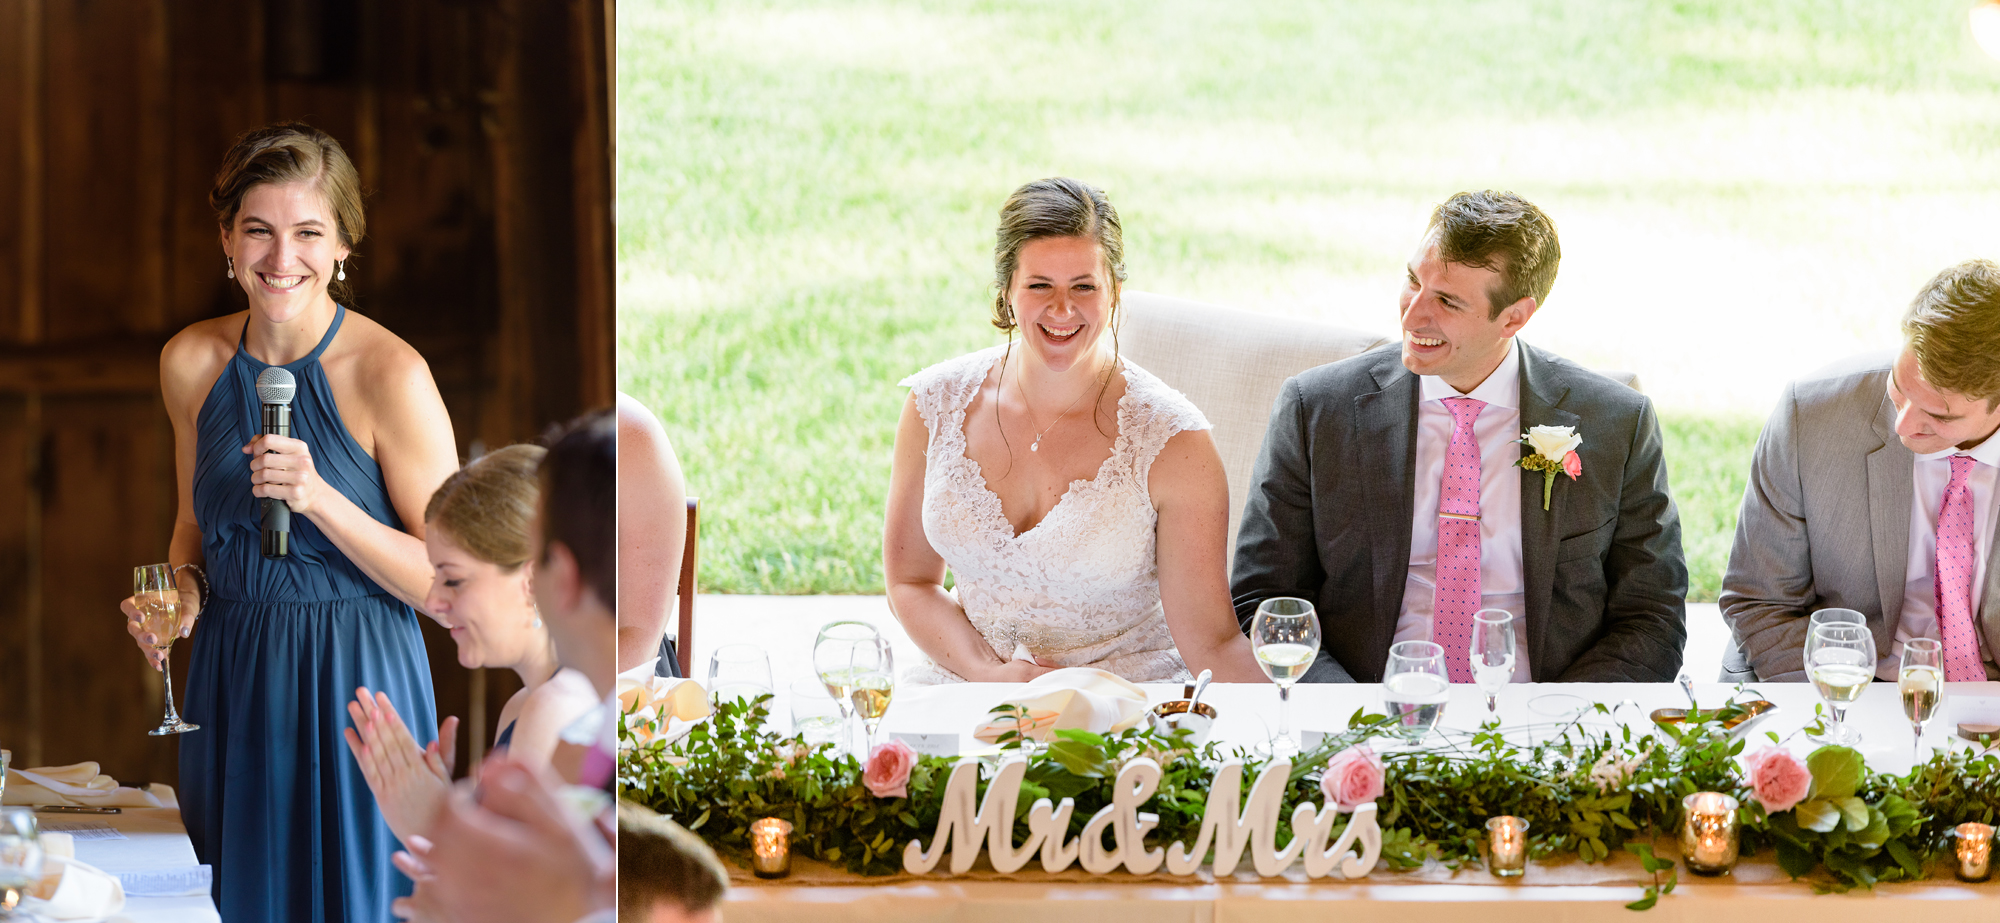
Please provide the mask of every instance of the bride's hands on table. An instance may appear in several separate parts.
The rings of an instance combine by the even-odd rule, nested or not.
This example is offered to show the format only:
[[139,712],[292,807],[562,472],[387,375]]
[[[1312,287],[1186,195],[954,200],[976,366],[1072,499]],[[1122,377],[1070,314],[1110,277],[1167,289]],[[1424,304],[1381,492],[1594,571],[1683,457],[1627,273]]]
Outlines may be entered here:
[[347,707],[354,724],[342,733],[355,757],[385,819],[394,834],[406,844],[413,836],[427,831],[449,794],[455,761],[456,717],[447,717],[440,723],[437,740],[420,748],[386,695],[361,688]]

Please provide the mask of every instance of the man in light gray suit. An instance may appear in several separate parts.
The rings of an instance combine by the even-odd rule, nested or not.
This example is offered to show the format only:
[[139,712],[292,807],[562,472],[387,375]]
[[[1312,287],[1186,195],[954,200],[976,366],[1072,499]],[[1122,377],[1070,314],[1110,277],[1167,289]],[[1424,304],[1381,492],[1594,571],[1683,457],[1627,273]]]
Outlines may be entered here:
[[1999,679],[1992,653],[2000,647],[2000,568],[1989,567],[1996,529],[1996,483],[2000,477],[2000,380],[2000,265],[1977,259],[1945,270],[1927,284],[1905,313],[1901,351],[1846,360],[1789,385],[1758,441],[1720,600],[1735,645],[1724,657],[1723,681],[1806,681],[1803,652],[1811,612],[1828,607],[1861,611],[1875,635],[1878,678],[1895,680],[1903,641],[1923,636],[1944,642],[1947,680]]
[[[1287,595],[1312,601],[1322,621],[1322,649],[1304,681],[1381,681],[1392,642],[1436,639],[1453,682],[1468,681],[1469,622],[1477,608],[1502,608],[1515,615],[1515,681],[1666,681],[1680,669],[1687,579],[1676,511],[1668,495],[1659,428],[1649,400],[1630,388],[1514,339],[1550,293],[1561,253],[1553,224],[1537,207],[1512,193],[1461,193],[1438,207],[1412,261],[1400,303],[1403,342],[1305,372],[1286,382],[1276,403],[1242,518],[1232,580],[1236,611],[1247,626],[1262,599]],[[1569,427],[1580,445],[1552,433],[1540,452],[1521,438],[1534,427]]]

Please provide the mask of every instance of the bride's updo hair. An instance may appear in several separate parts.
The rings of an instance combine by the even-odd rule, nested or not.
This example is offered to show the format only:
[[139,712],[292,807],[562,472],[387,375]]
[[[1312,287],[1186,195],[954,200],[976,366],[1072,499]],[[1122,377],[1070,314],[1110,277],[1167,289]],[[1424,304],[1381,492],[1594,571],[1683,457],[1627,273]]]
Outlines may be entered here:
[[428,526],[445,530],[456,544],[480,560],[512,573],[530,558],[529,531],[539,492],[538,469],[547,451],[538,445],[516,444],[487,453],[450,475],[429,500],[423,517]]
[[995,248],[996,297],[991,321],[998,330],[1012,332],[1018,325],[1007,296],[1022,247],[1030,241],[1045,238],[1078,237],[1093,240],[1099,245],[1112,280],[1112,296],[1115,305],[1120,284],[1126,279],[1121,222],[1117,213],[1101,190],[1075,179],[1059,177],[1033,181],[1013,191],[1001,208]]
[[[322,195],[336,222],[339,242],[352,252],[365,235],[366,228],[359,177],[352,163],[337,139],[303,122],[285,121],[242,134],[225,156],[208,199],[224,231],[232,228],[245,195],[254,187],[267,184],[308,183]],[[351,302],[352,294],[344,281],[329,281],[328,292],[337,302]]]

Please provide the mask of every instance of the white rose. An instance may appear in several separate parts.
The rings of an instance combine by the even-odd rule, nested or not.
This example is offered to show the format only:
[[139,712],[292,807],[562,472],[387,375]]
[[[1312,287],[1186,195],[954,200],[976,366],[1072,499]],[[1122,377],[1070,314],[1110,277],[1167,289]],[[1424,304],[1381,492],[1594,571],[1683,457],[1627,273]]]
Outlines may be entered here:
[[1570,452],[1580,446],[1581,438],[1576,434],[1574,426],[1533,426],[1526,437],[1530,445],[1537,454],[1555,461],[1560,461]]

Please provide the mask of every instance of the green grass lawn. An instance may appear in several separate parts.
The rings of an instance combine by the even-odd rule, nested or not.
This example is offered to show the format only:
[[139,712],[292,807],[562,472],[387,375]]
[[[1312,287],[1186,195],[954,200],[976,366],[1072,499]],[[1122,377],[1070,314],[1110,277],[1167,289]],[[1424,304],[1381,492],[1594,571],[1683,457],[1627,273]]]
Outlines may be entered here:
[[703,506],[702,589],[762,593],[879,593],[881,509],[905,374],[989,342],[992,216],[1010,189],[1037,176],[1071,174],[1107,188],[1126,221],[1131,287],[1384,331],[1394,328],[1394,289],[1430,206],[1460,188],[1512,187],[1547,208],[1561,226],[1566,259],[1555,293],[1527,338],[1590,365],[1636,370],[1660,405],[1696,599],[1713,599],[1726,559],[1749,451],[1780,383],[1843,353],[1893,343],[1895,314],[1926,277],[1952,261],[2000,250],[1991,216],[2000,205],[2000,64],[1981,56],[1965,33],[1966,2],[1702,2],[1414,0],[1391,3],[621,3],[618,40],[619,386],[659,410]]

